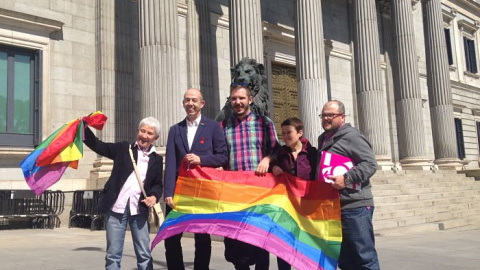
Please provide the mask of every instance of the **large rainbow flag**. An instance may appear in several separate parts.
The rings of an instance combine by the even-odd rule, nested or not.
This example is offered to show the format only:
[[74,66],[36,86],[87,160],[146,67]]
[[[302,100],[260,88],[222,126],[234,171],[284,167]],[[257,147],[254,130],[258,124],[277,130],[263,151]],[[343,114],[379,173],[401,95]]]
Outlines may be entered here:
[[81,120],[73,120],[65,124],[51,135],[44,141],[36,147],[34,151],[25,158],[20,165],[27,183],[34,193],[38,196],[60,179],[67,167],[77,169],[79,159],[83,157],[83,122],[97,129],[101,130],[106,121],[107,117],[98,111],[85,117]]
[[321,181],[306,181],[284,173],[282,177],[276,177],[271,174],[263,177],[257,176],[252,172],[244,172],[222,171],[211,168],[203,168],[199,166],[191,166],[187,171],[181,167],[176,186],[174,200],[176,208],[169,213],[152,243],[152,250],[162,240],[182,232],[205,233],[236,239],[262,248],[280,257],[297,269],[325,269],[336,270],[342,238],[339,193],[328,184]]

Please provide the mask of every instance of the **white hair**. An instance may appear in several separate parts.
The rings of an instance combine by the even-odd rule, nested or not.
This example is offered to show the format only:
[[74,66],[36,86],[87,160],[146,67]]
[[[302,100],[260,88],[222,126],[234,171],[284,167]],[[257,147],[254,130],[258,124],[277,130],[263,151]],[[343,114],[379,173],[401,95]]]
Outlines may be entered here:
[[139,122],[138,129],[139,129],[145,125],[149,126],[155,129],[156,135],[159,135],[160,131],[160,125],[159,121],[156,118],[152,117],[147,117],[143,119]]

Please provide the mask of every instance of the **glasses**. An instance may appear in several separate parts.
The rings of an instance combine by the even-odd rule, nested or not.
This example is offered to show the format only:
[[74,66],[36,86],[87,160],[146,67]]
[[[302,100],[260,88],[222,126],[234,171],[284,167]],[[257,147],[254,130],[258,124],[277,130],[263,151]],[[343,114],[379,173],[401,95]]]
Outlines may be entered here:
[[331,114],[320,114],[319,117],[322,118],[329,120],[330,120],[338,116],[343,115],[343,113],[334,114],[330,113]]

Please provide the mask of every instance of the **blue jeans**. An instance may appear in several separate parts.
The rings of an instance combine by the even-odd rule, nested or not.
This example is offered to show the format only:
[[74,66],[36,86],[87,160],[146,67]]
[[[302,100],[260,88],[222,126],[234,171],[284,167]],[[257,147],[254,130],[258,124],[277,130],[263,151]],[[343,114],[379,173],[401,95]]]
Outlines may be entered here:
[[121,262],[123,251],[125,235],[127,227],[127,220],[129,224],[133,241],[134,249],[137,259],[137,268],[143,270],[149,270],[153,269],[153,261],[151,256],[149,232],[149,224],[145,215],[137,215],[131,216],[128,207],[123,215],[112,211],[105,215],[106,225],[107,253],[105,257],[106,262],[105,269],[112,270],[121,269]]
[[342,243],[338,266],[343,270],[360,270],[364,269],[373,270],[379,270],[380,268],[376,250],[372,220],[374,209],[374,207],[360,207],[358,208],[341,210],[342,232]]

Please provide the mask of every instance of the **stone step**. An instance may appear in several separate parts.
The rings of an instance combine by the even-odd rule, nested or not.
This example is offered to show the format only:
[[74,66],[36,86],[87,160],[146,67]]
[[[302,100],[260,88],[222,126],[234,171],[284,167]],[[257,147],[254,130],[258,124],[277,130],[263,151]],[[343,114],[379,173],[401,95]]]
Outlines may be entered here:
[[[373,185],[386,184],[395,184],[416,183],[440,182],[458,181],[456,182],[468,182],[475,183],[475,179],[471,177],[466,177],[462,175],[458,175],[446,177],[439,176],[431,174],[433,175],[411,176],[401,176],[403,175],[392,177],[384,176],[378,177],[372,176],[371,181]],[[480,185],[478,181],[476,182]]]
[[415,216],[415,210],[413,209],[402,210],[392,211],[377,211],[377,210],[378,205],[375,210],[375,212],[373,218],[374,221],[390,219],[396,219],[402,217],[408,217]]
[[435,210],[439,212],[443,212],[452,210],[452,208],[471,209],[475,209],[480,208],[480,202],[472,202],[467,199],[469,198],[446,198],[433,201],[415,201],[402,203],[390,204],[377,204],[375,208],[375,215],[379,215],[385,213],[397,212],[415,210],[414,215],[419,215],[431,212],[431,211]]
[[382,176],[384,175],[389,176],[394,175],[392,176],[401,175],[411,175],[415,176],[422,175],[440,175],[451,176],[461,174],[459,175],[464,175],[471,174],[471,172],[478,172],[478,176],[480,176],[480,172],[479,168],[474,170],[459,170],[461,171],[453,170],[440,170],[436,171],[410,170],[403,170],[395,171],[389,170],[391,171],[385,170],[386,171],[378,170],[375,174],[375,176]]
[[472,188],[471,186],[467,185],[442,186],[437,186],[433,185],[434,186],[428,187],[409,188],[391,189],[387,189],[381,190],[373,189],[374,195],[378,197],[386,196],[401,195],[408,195],[434,193],[448,193],[460,191],[467,191],[476,190],[480,192],[480,190]]
[[400,189],[405,185],[401,184],[376,184],[372,185],[372,191],[385,190],[398,190]]
[[435,193],[417,194],[406,194],[391,196],[382,196],[377,192],[373,192],[375,203],[379,205],[395,203],[410,202],[426,200],[435,200],[449,198],[468,198],[473,201],[478,201],[478,197],[480,196],[480,192],[477,190],[463,190],[461,191],[456,191]]
[[446,221],[458,219],[467,219],[473,218],[479,215],[480,213],[480,209],[464,209],[466,210],[452,211],[443,212],[439,213],[435,213],[430,216],[426,217],[426,221],[429,222],[433,222]]
[[469,231],[476,230],[480,230],[480,222],[477,223],[479,224],[471,224],[464,226],[457,227],[453,228],[451,228],[448,230],[455,231],[459,231],[457,232],[464,231]]
[[405,193],[401,190],[403,189],[388,189],[382,190],[374,189],[372,190],[374,197],[390,197],[400,195],[405,195]]
[[467,186],[470,188],[478,188],[480,191],[480,183],[475,183],[475,181],[446,181],[436,182],[430,181],[432,182],[416,182],[396,183],[378,184],[372,185],[372,190],[386,190],[393,189],[391,190],[406,189],[431,188],[434,187],[446,187],[463,186]]
[[379,229],[383,229],[401,227],[423,224],[427,223],[426,218],[427,217],[417,216],[411,216],[413,217],[403,218],[399,218],[380,220],[375,220],[374,223],[374,228]]
[[374,222],[375,235],[380,236],[400,235],[407,234],[425,232],[429,232],[441,230],[463,230],[480,229],[480,217],[476,216],[477,217],[465,218],[458,218],[446,220],[439,222],[429,222],[429,223],[413,225],[409,226],[389,227],[382,228],[382,224],[378,224],[378,222]]
[[403,185],[401,184],[420,183],[431,183],[454,182],[461,183],[463,184],[468,183],[472,183],[472,184],[476,183],[480,186],[480,181],[476,181],[472,179],[468,178],[464,178],[460,177],[456,178],[440,178],[442,179],[428,177],[424,178],[414,178],[410,179],[406,178],[400,178],[394,177],[396,178],[386,178],[384,179],[380,178],[372,179],[370,180],[373,186],[383,185],[390,184],[398,184]]
[[476,181],[471,177],[467,177],[463,174],[458,174],[455,170],[439,171],[406,171],[393,172],[378,172],[371,180],[376,208],[373,221],[376,234],[380,235],[399,234],[457,228],[462,228],[476,225],[480,226],[480,181]]
[[427,232],[438,231],[440,226],[436,223],[429,223],[416,225],[407,227],[402,227],[386,228],[382,229],[378,228],[374,222],[374,232],[376,236],[387,236],[400,235],[416,233]]
[[440,231],[441,230],[446,230],[450,229],[455,228],[466,226],[474,224],[478,224],[480,221],[480,220],[477,216],[477,218],[470,218],[466,217],[468,218],[461,218],[446,220],[439,222],[438,222]]
[[422,171],[408,170],[406,171],[399,171],[395,172],[391,171],[377,171],[374,176],[375,177],[388,176],[415,176],[413,177],[428,175],[426,176],[431,175],[446,176],[450,177],[458,175],[460,175],[469,176],[462,172],[461,171],[451,170],[446,170],[431,172],[433,171]]
[[[420,209],[412,210],[415,212],[407,212],[409,216],[394,217],[389,219],[380,219],[383,217],[383,213],[375,213],[374,216],[374,224],[381,229],[388,228],[401,227],[421,224],[426,223],[441,223],[445,221],[446,226],[452,227],[464,225],[454,225],[456,224],[471,224],[471,220],[480,217],[480,206],[474,209],[468,208],[470,206],[468,205],[453,205],[449,207],[450,211],[445,207],[443,212],[438,212],[434,210],[436,208],[428,209]],[[455,222],[451,220],[464,220]]]
[[[387,207],[382,205],[375,207],[374,220],[395,219],[402,218],[406,218],[416,216],[423,216],[427,217],[427,222],[437,221],[440,220],[458,217],[464,217],[463,213],[467,214],[471,213],[472,215],[478,213],[480,216],[480,203],[474,204],[467,202],[460,203],[450,204],[437,205],[433,205],[429,207],[414,207],[401,209],[387,210]],[[443,218],[436,219],[436,218],[441,216]]]

